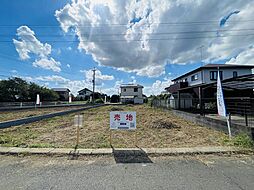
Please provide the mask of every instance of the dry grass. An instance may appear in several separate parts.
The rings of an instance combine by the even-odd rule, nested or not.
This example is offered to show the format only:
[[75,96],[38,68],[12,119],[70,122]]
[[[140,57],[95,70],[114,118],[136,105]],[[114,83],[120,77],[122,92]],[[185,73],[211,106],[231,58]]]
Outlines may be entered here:
[[[221,139],[225,137],[225,134],[214,130],[199,126],[185,120],[178,118],[169,111],[165,111],[151,108],[146,105],[133,106],[108,106],[87,110],[80,113],[84,115],[84,124],[80,130],[80,142],[79,147],[84,148],[103,148],[110,147],[109,140],[109,112],[114,110],[137,111],[137,143],[139,147],[185,147],[208,146],[216,146],[221,145]],[[0,130],[0,143],[4,146],[47,147],[74,147],[76,142],[76,129],[73,124],[74,116],[76,114],[71,114],[67,116],[57,117],[30,124]],[[113,131],[112,143],[114,147],[135,147],[135,132],[127,131]]]
[[0,122],[12,120],[22,118],[29,117],[46,114],[55,112],[68,110],[82,108],[78,106],[79,107],[74,106],[76,107],[67,107],[49,108],[41,108],[25,110],[7,111],[1,112],[0,110]]

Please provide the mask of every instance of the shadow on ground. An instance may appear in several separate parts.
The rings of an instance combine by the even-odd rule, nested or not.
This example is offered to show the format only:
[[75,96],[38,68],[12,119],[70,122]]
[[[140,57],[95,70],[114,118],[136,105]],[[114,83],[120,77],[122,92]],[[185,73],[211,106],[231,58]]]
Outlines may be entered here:
[[74,150],[69,152],[68,156],[68,160],[78,160],[78,159],[80,155],[79,156],[79,152],[76,147]]
[[146,153],[141,149],[139,150],[115,150],[113,147],[113,155],[116,162],[117,163],[153,163]]

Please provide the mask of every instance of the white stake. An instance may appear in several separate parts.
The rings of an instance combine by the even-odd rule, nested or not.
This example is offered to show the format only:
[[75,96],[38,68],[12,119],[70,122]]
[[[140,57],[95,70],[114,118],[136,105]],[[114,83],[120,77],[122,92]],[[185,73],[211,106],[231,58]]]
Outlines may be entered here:
[[231,131],[230,121],[229,120],[229,116],[226,117],[227,121],[228,130],[229,138],[233,137],[232,136]]

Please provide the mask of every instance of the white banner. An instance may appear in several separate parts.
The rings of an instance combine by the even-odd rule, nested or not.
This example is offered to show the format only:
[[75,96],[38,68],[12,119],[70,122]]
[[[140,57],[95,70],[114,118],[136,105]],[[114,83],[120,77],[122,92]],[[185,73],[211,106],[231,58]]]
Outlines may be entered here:
[[40,103],[40,97],[38,93],[36,99],[36,104],[39,105]]
[[217,79],[217,105],[218,113],[221,117],[222,116],[226,117],[226,111],[224,99],[222,87],[220,77],[220,73],[218,70]]
[[115,112],[110,112],[110,129],[116,129],[131,130],[136,129],[136,112],[129,112],[113,111]]

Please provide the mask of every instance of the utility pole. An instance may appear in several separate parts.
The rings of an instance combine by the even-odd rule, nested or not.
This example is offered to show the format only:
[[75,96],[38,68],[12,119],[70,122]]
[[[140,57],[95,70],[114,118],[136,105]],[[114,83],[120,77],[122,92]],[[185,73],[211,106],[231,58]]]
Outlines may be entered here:
[[[201,66],[204,66],[202,61],[203,59],[203,51],[204,45],[202,45],[198,48],[196,49],[200,49],[200,58]],[[201,76],[202,84],[204,80],[204,75],[203,77],[204,73],[203,75],[204,71],[201,72]]]
[[93,91],[92,102],[94,105],[94,101],[95,89],[95,75],[96,69],[95,68],[91,71],[93,71],[93,81],[92,79],[93,87]]
[[203,67],[202,59],[203,61],[203,51],[204,45],[202,45],[198,48],[196,49],[200,49],[200,60]]

